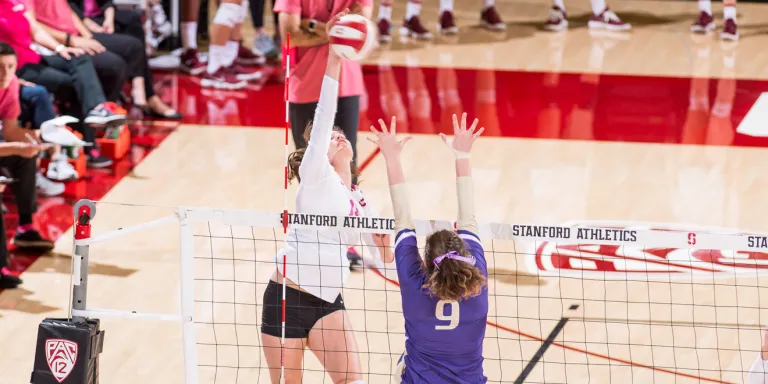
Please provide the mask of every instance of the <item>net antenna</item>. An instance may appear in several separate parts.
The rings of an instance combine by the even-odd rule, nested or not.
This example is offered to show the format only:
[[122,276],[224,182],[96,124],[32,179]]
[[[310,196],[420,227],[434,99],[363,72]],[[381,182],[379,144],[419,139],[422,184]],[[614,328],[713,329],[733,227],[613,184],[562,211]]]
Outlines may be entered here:
[[[289,221],[288,206],[289,156],[289,129],[290,131],[289,93],[291,54],[290,37],[290,32],[286,36],[286,41],[284,50],[285,76],[284,94],[285,106],[284,150],[285,167],[284,174],[284,198],[283,221],[283,234],[286,234]],[[285,341],[286,307],[286,279],[282,278],[281,323],[281,383],[285,383]],[[284,252],[282,263],[282,275],[286,276],[287,255]]]

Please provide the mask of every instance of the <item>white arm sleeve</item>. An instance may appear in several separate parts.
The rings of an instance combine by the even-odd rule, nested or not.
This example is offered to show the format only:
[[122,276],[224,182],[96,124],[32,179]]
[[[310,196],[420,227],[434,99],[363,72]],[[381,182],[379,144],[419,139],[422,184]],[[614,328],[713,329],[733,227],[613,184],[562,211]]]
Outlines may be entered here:
[[457,177],[457,184],[458,213],[457,228],[459,230],[466,230],[476,234],[477,231],[477,222],[475,218],[474,205],[473,179],[470,177]]
[[331,172],[332,168],[327,157],[333,130],[335,117],[337,110],[339,82],[328,76],[324,76],[320,96],[316,109],[308,145],[299,168],[299,174],[302,183],[306,183],[311,184],[322,180]]
[[768,383],[768,361],[762,360],[760,353],[758,353],[757,357],[749,372],[748,381],[749,384],[764,384]]

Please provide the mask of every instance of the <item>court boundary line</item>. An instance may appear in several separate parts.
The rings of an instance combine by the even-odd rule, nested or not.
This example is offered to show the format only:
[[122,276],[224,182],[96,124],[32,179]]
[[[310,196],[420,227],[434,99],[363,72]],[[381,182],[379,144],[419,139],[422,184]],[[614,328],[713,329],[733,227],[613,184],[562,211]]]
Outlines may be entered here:
[[569,320],[567,317],[562,317],[550,333],[547,338],[542,344],[515,381],[515,384],[523,384],[528,376],[533,370],[546,351],[552,344]]

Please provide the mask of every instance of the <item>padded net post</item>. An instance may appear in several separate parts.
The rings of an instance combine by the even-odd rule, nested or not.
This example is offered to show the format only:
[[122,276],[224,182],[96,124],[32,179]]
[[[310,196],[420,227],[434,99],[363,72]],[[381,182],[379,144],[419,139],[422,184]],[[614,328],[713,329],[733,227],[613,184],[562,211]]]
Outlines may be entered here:
[[[73,284],[72,311],[84,311],[86,307],[88,275],[89,251],[89,245],[75,243],[73,257],[73,276],[72,280]],[[90,239],[91,235],[91,227],[90,223],[96,212],[96,208],[92,201],[86,199],[82,199],[74,206],[74,213],[75,229],[74,236],[75,240],[83,240]],[[77,315],[73,315],[72,320],[78,323],[85,323],[87,318]]]

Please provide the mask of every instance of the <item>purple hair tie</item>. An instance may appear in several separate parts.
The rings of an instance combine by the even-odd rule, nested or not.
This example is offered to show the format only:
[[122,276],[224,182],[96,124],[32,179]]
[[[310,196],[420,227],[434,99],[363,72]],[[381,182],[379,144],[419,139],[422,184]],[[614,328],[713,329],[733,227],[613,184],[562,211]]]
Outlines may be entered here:
[[436,268],[439,268],[439,263],[443,261],[443,260],[447,258],[465,262],[475,266],[476,259],[473,256],[469,257],[465,257],[460,255],[457,251],[452,251],[445,254],[434,259],[434,264]]

